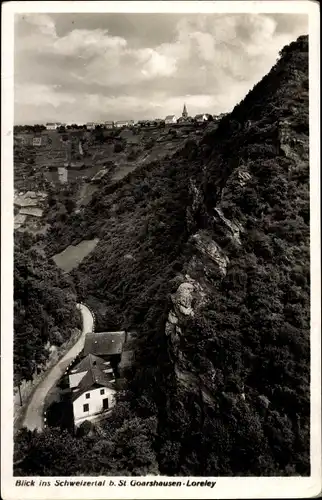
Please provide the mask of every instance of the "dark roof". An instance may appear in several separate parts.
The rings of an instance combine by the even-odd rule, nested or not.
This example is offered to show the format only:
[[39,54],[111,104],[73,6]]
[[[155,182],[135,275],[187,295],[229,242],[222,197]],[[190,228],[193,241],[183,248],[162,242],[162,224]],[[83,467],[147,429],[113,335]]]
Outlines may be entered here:
[[118,332],[112,332],[90,333],[87,334],[85,339],[84,352],[85,355],[89,354],[93,354],[98,356],[107,355],[121,354],[125,340],[125,331]]
[[[88,365],[88,370],[85,376],[81,380],[79,384],[76,389],[72,393],[72,401],[74,401],[82,394],[87,391],[96,386],[101,387],[99,386],[107,387],[115,391],[114,383],[111,381],[114,379],[114,375],[110,373],[104,373],[103,368],[104,360],[100,360],[100,364],[96,364],[99,358],[90,355],[85,358],[82,361],[78,366],[79,367],[83,362],[83,366]],[[109,368],[106,364],[104,368]]]
[[89,354],[79,362],[70,372],[70,374],[74,374],[79,373],[90,370],[92,367],[97,366],[98,368],[102,370],[110,368],[110,363],[106,361],[99,357],[92,354]]

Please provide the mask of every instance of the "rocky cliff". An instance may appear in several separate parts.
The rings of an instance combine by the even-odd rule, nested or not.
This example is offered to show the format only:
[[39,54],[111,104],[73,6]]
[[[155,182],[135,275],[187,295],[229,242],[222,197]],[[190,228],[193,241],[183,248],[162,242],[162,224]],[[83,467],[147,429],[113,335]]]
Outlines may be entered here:
[[[203,143],[210,147],[202,181],[194,190],[193,210],[189,210],[189,223],[194,229],[187,242],[188,256],[177,279],[178,285],[171,297],[171,305],[165,327],[169,352],[174,368],[177,403],[193,396],[202,422],[195,435],[200,437],[197,444],[190,429],[180,437],[180,447],[185,449],[184,463],[193,474],[258,473],[274,474],[308,473],[309,423],[309,169],[307,39],[302,37],[281,52],[281,58],[270,72],[222,122],[215,133],[204,137]],[[186,467],[181,461],[180,472]]]

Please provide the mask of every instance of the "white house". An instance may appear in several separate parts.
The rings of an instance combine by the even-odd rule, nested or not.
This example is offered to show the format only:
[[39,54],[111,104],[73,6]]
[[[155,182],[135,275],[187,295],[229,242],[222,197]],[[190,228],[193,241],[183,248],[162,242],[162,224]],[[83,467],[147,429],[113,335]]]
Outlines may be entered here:
[[208,117],[207,114],[199,114],[195,116],[195,120],[196,122],[201,123],[208,121]]
[[34,137],[32,141],[32,145],[35,146],[41,146],[42,144],[42,137]]
[[177,121],[177,119],[175,115],[170,115],[166,116],[165,120],[165,124],[175,124]]
[[56,130],[60,125],[61,124],[55,123],[47,123],[46,125],[46,129],[49,130]]
[[86,123],[86,126],[87,130],[94,130],[98,124],[98,123],[93,122],[90,122]]
[[129,126],[129,120],[120,120],[115,122],[115,126],[116,128],[120,128]]
[[106,129],[113,129],[114,127],[114,122],[112,121],[106,121],[104,125]]
[[71,391],[71,399],[73,408],[74,422],[76,427],[86,420],[92,420],[101,415],[107,412],[114,406],[115,402],[114,398],[116,391],[114,373],[109,361],[104,360],[95,355],[89,354],[75,367],[71,371],[69,375],[69,383]]

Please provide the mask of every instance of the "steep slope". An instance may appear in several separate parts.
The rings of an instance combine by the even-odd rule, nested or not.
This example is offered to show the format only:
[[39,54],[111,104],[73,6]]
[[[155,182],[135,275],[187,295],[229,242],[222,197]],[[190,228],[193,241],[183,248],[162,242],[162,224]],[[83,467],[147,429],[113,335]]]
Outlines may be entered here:
[[73,274],[79,295],[97,309],[99,326],[132,328],[138,331],[135,363],[128,375],[128,389],[114,411],[113,422],[102,428],[109,443],[89,445],[81,462],[88,473],[157,473],[172,475],[275,475],[309,474],[309,168],[308,143],[308,37],[301,37],[282,51],[280,59],[270,72],[220,124],[217,130],[204,136],[199,144],[191,140],[173,157],[142,167],[117,184],[95,194],[85,212],[69,219],[67,228],[52,234],[47,247],[52,254],[83,238],[101,238],[95,250]]
[[15,237],[14,260],[14,373],[16,382],[23,380],[31,380],[33,376],[43,365],[47,361],[49,354],[48,346],[59,346],[64,342],[69,339],[74,329],[80,325],[80,318],[75,314],[76,306],[76,299],[75,290],[70,279],[64,276],[56,266],[32,248],[35,239],[31,235],[17,233]]
[[[310,311],[309,200],[308,98],[307,38],[301,38],[282,51],[282,58],[272,70],[220,125],[216,134],[203,138],[206,144],[217,143],[211,152],[199,193],[202,200],[194,212],[198,230],[190,237],[191,257],[184,265],[180,285],[172,298],[172,306],[166,326],[169,342],[169,349],[175,368],[177,387],[185,388],[185,397],[195,395],[202,424],[194,433],[191,427],[180,437],[181,453],[184,447],[184,462],[178,466],[178,472],[187,467],[192,474],[257,474],[309,473],[309,359]],[[172,462],[168,470],[176,466]]]

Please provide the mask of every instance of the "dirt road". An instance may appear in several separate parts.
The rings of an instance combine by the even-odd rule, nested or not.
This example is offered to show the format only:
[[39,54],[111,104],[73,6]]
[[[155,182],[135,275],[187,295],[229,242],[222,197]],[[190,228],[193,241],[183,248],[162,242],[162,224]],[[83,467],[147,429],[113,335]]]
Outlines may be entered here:
[[58,362],[54,367],[49,370],[44,379],[36,388],[27,407],[22,427],[26,427],[30,430],[43,430],[43,411],[45,398],[48,392],[59,380],[72,360],[80,353],[83,348],[86,334],[93,331],[94,321],[92,314],[86,306],[82,304],[77,304],[77,308],[81,311],[83,323],[82,332],[81,336],[65,355]]

